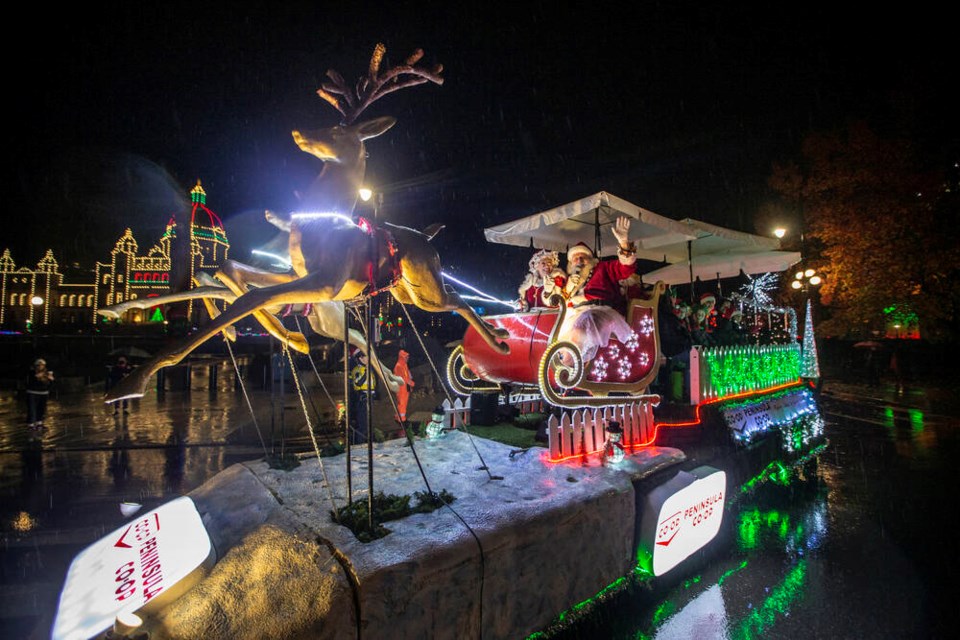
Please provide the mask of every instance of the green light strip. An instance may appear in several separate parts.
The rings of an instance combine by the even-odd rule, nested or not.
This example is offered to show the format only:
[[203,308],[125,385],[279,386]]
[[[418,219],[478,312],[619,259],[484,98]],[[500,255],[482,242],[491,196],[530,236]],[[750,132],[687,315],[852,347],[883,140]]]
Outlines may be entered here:
[[801,363],[799,345],[776,345],[763,347],[751,346],[721,347],[702,349],[701,356],[705,386],[709,391],[708,397],[724,397],[777,386],[789,383],[799,378]]

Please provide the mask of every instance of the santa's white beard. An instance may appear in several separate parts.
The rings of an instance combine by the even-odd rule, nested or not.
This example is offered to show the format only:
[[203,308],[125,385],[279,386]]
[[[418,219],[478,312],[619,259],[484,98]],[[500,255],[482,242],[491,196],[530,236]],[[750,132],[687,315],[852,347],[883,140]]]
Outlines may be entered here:
[[588,261],[579,266],[572,263],[567,265],[567,271],[569,276],[574,276],[578,275],[583,271],[588,271],[594,266],[595,262],[593,261]]

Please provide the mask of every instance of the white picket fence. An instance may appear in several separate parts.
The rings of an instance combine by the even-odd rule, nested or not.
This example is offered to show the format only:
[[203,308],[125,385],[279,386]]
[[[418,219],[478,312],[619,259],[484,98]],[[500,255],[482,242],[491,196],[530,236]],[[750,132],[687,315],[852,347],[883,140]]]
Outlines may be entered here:
[[[551,461],[601,452],[606,436],[605,428],[610,419],[619,422],[623,431],[622,443],[626,449],[650,444],[655,435],[653,408],[649,402],[638,402],[625,405],[593,409],[589,408],[563,412],[561,419],[551,414],[547,421],[548,444]],[[471,403],[468,397],[442,401],[445,428],[457,428],[470,424]],[[523,413],[545,412],[545,402],[537,395],[515,396],[511,394],[509,401]]]
[[[441,405],[445,412],[444,423],[445,428],[453,428],[470,424],[471,398],[468,396],[463,398],[458,397],[452,403],[446,398]],[[548,406],[539,394],[510,394],[508,398],[500,394],[498,401],[500,405],[510,405],[515,407],[520,414],[537,413],[546,413]]]
[[457,397],[452,403],[446,398],[441,404],[444,410],[444,428],[458,428],[464,425],[469,425],[470,421],[471,406],[470,397],[462,398]]
[[553,414],[548,420],[547,427],[550,459],[555,461],[571,457],[594,454],[600,452],[603,447],[606,436],[605,428],[608,421],[613,420],[619,422],[623,431],[622,443],[627,450],[633,447],[650,444],[655,435],[654,417],[652,404],[644,401],[625,405],[594,409],[586,408],[570,412],[564,411],[559,421]]

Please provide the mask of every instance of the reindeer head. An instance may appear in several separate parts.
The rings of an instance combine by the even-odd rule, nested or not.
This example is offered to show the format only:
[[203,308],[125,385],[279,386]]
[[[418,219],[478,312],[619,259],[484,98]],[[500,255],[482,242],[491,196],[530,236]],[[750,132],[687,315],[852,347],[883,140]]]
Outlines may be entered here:
[[292,135],[295,142],[301,150],[314,156],[325,162],[334,162],[347,165],[365,161],[364,141],[380,135],[388,130],[396,123],[396,119],[389,115],[349,126],[341,125],[314,131],[305,131],[293,130]]
[[292,132],[293,139],[300,149],[324,161],[324,167],[302,200],[301,206],[317,212],[333,212],[350,215],[356,203],[358,190],[364,181],[366,154],[364,141],[384,133],[396,123],[395,117],[385,116],[353,124],[357,117],[371,104],[384,95],[403,88],[431,81],[442,85],[442,66],[426,69],[415,66],[424,54],[419,48],[403,63],[381,74],[380,67],[386,48],[381,43],[375,47],[366,76],[361,77],[354,88],[348,87],[339,73],[331,69],[326,72],[330,82],[325,82],[317,92],[319,96],[336,108],[345,118],[341,124],[330,128],[309,132],[296,130]]

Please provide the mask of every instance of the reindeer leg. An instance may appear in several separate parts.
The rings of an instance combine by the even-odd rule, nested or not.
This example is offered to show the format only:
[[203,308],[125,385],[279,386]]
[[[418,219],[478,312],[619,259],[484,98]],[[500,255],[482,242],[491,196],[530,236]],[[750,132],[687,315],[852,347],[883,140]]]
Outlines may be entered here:
[[236,297],[228,290],[219,286],[200,287],[187,291],[150,298],[137,299],[98,309],[97,313],[108,318],[119,319],[122,314],[132,309],[145,309],[162,304],[193,300],[200,298],[231,300]]
[[[217,278],[238,297],[250,291],[250,285],[265,287],[292,281],[294,277],[289,274],[282,274],[260,270],[228,259],[217,273]],[[301,333],[288,331],[274,314],[259,308],[253,315],[269,334],[300,353],[309,353],[309,345],[307,339]]]
[[505,329],[491,326],[478,316],[471,307],[464,302],[456,292],[445,290],[439,276],[425,277],[427,270],[413,268],[402,262],[405,277],[398,286],[393,288],[391,292],[397,300],[404,304],[413,304],[420,308],[430,312],[452,311],[458,313],[472,326],[491,348],[502,354],[507,354],[511,351],[509,345],[499,340],[510,335]]
[[[343,341],[344,329],[344,304],[338,301],[315,303],[308,320],[312,328],[317,334],[339,341]],[[403,382],[401,378],[393,374],[392,370],[382,365],[375,355],[370,361],[375,371],[384,373],[381,378],[385,385],[395,395]],[[349,343],[364,352],[368,352],[366,340],[359,331],[351,329],[349,333]]]
[[[204,286],[223,288],[225,287],[205,272],[199,271],[193,278],[194,283],[197,288]],[[210,298],[204,296],[201,300],[208,314],[208,318],[214,319],[219,316],[220,310],[215,306]],[[232,342],[236,342],[236,329],[231,326],[226,328],[222,331],[224,338]],[[227,302],[233,302],[236,297],[235,295]]]
[[[153,359],[137,368],[107,393],[105,401],[109,403],[126,398],[142,396],[151,377],[162,368],[175,365],[180,362],[201,344],[221,331],[228,326],[260,309],[276,305],[305,303],[316,300],[328,300],[345,288],[343,282],[333,286],[309,286],[310,277],[268,287],[253,289],[241,296],[217,318],[202,327],[196,332],[169,346]],[[346,293],[352,298],[357,293],[352,290]]]

